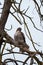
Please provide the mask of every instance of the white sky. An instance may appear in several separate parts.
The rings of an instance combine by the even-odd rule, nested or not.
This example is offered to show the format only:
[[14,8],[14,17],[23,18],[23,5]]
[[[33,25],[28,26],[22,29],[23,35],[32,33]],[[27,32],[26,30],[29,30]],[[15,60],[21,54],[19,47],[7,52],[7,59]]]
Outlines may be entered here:
[[[32,0],[23,0],[22,4],[21,4],[21,10],[24,10],[25,9],[26,10],[29,5],[29,9],[26,14],[28,14],[29,16],[32,17],[32,19],[37,27],[37,28],[39,28],[43,30],[42,27],[40,26],[40,20],[35,8],[34,3]],[[40,49],[40,51],[42,50],[43,51],[43,33],[42,33],[38,31],[33,26],[30,20],[26,18],[27,24],[30,29],[33,40],[35,41],[42,46],[40,47],[37,46],[37,49]],[[13,29],[11,31],[7,31],[9,35],[13,38],[14,38],[14,33],[15,33],[15,31],[18,27],[22,27],[22,30],[24,32],[25,35],[25,32],[24,32],[24,25],[20,25],[19,23],[17,23],[17,21],[15,19],[11,14],[9,16],[7,21],[7,23],[5,27],[8,29],[11,27],[12,24]],[[29,41],[29,39],[26,37],[26,35],[25,36],[26,37],[26,42],[27,42],[27,44],[30,46],[30,50],[32,50],[33,51],[34,49],[33,50],[32,43]],[[17,59],[25,60],[24,59],[26,56],[23,56],[21,55],[21,56],[20,55],[15,55]],[[43,14],[43,7],[41,7],[41,10]],[[4,0],[0,0],[0,1],[3,4]],[[40,5],[40,0],[37,1],[39,4]],[[9,48],[9,44],[7,45],[7,48]],[[17,47],[15,51],[18,51]],[[15,0],[19,2],[19,0]],[[14,57],[11,55],[10,57]],[[3,57],[3,59],[7,57]],[[0,5],[0,7],[3,7]],[[1,10],[0,10],[1,11]],[[9,57],[9,56],[8,56]],[[10,65],[10,64],[9,64]],[[13,64],[12,64],[13,65]],[[22,65],[22,64],[21,65]]]

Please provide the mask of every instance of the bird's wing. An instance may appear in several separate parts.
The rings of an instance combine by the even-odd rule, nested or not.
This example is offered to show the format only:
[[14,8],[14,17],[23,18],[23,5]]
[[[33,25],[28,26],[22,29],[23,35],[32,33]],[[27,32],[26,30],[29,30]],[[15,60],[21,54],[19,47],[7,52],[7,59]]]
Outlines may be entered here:
[[26,42],[25,39],[24,33],[22,31],[21,33],[22,37],[24,41],[24,44]]
[[30,47],[26,44],[26,42],[25,37],[23,32],[21,32],[21,34],[23,38],[24,42],[24,46],[28,48]]

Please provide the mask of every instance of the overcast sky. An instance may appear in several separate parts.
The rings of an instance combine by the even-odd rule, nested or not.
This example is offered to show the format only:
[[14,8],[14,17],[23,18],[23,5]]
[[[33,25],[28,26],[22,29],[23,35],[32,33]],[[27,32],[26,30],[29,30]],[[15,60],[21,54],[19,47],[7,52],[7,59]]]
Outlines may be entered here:
[[[36,11],[34,2],[31,0],[23,0],[22,4],[21,5],[21,10],[25,10],[24,9],[26,10],[29,5],[29,9],[26,14],[31,17],[32,17],[32,19],[37,27],[38,28],[42,30],[43,30],[41,26],[40,25],[40,20],[38,15]],[[37,49],[40,49],[40,52],[42,50],[43,52],[43,33],[40,32],[35,29],[32,24],[30,20],[26,18],[27,24],[30,29],[33,40],[39,44],[40,45],[42,46],[40,47],[37,46]],[[5,28],[9,29],[11,26],[12,24],[12,28],[13,27],[11,31],[8,31],[6,30],[11,37],[14,38],[14,34],[17,28],[20,27],[22,28],[22,30],[24,33],[25,35],[24,28],[24,24],[22,25],[19,24],[14,17],[10,14],[9,15]],[[32,46],[32,44],[28,38],[27,38],[25,34],[27,44],[30,46],[30,50],[32,50],[33,52],[34,48]],[[24,57],[26,58],[27,57],[20,55],[22,56],[16,55],[15,54],[16,58],[18,58],[22,60],[24,60],[23,56]],[[0,0],[0,1],[3,5],[4,0]],[[41,6],[41,11],[43,14],[43,8]],[[40,7],[40,0],[37,1],[39,4]],[[7,48],[9,48],[9,45],[7,45]],[[1,8],[3,6],[1,5],[0,5]],[[18,49],[14,50],[17,51],[18,51]],[[15,0],[18,1],[19,3],[19,0]],[[1,13],[1,9],[0,11]],[[11,9],[12,11],[12,8]],[[10,55],[10,57],[11,57],[11,56]],[[5,58],[5,57],[4,56],[4,58]],[[21,58],[21,57],[22,57],[23,58]]]

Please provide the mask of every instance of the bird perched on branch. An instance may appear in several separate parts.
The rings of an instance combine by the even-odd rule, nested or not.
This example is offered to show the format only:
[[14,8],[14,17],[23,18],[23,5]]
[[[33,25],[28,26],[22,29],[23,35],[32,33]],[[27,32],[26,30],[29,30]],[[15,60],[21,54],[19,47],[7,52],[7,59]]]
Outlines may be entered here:
[[19,29],[18,27],[14,35],[14,40],[18,47],[21,46],[20,51],[23,52],[25,52],[21,49],[23,48],[25,48],[29,49],[29,47],[26,43],[24,33],[20,30],[22,30],[19,26]]

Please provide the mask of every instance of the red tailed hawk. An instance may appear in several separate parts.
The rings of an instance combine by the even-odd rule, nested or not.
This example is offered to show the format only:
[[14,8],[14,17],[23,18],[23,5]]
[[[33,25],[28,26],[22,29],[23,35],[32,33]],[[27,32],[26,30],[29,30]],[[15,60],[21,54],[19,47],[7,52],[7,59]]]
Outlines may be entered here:
[[[20,46],[20,45],[24,48],[30,49],[29,48],[29,47],[26,43],[24,33],[22,32],[20,26],[16,31],[14,36],[14,40],[17,45]],[[20,47],[20,51],[25,52],[21,49]]]

